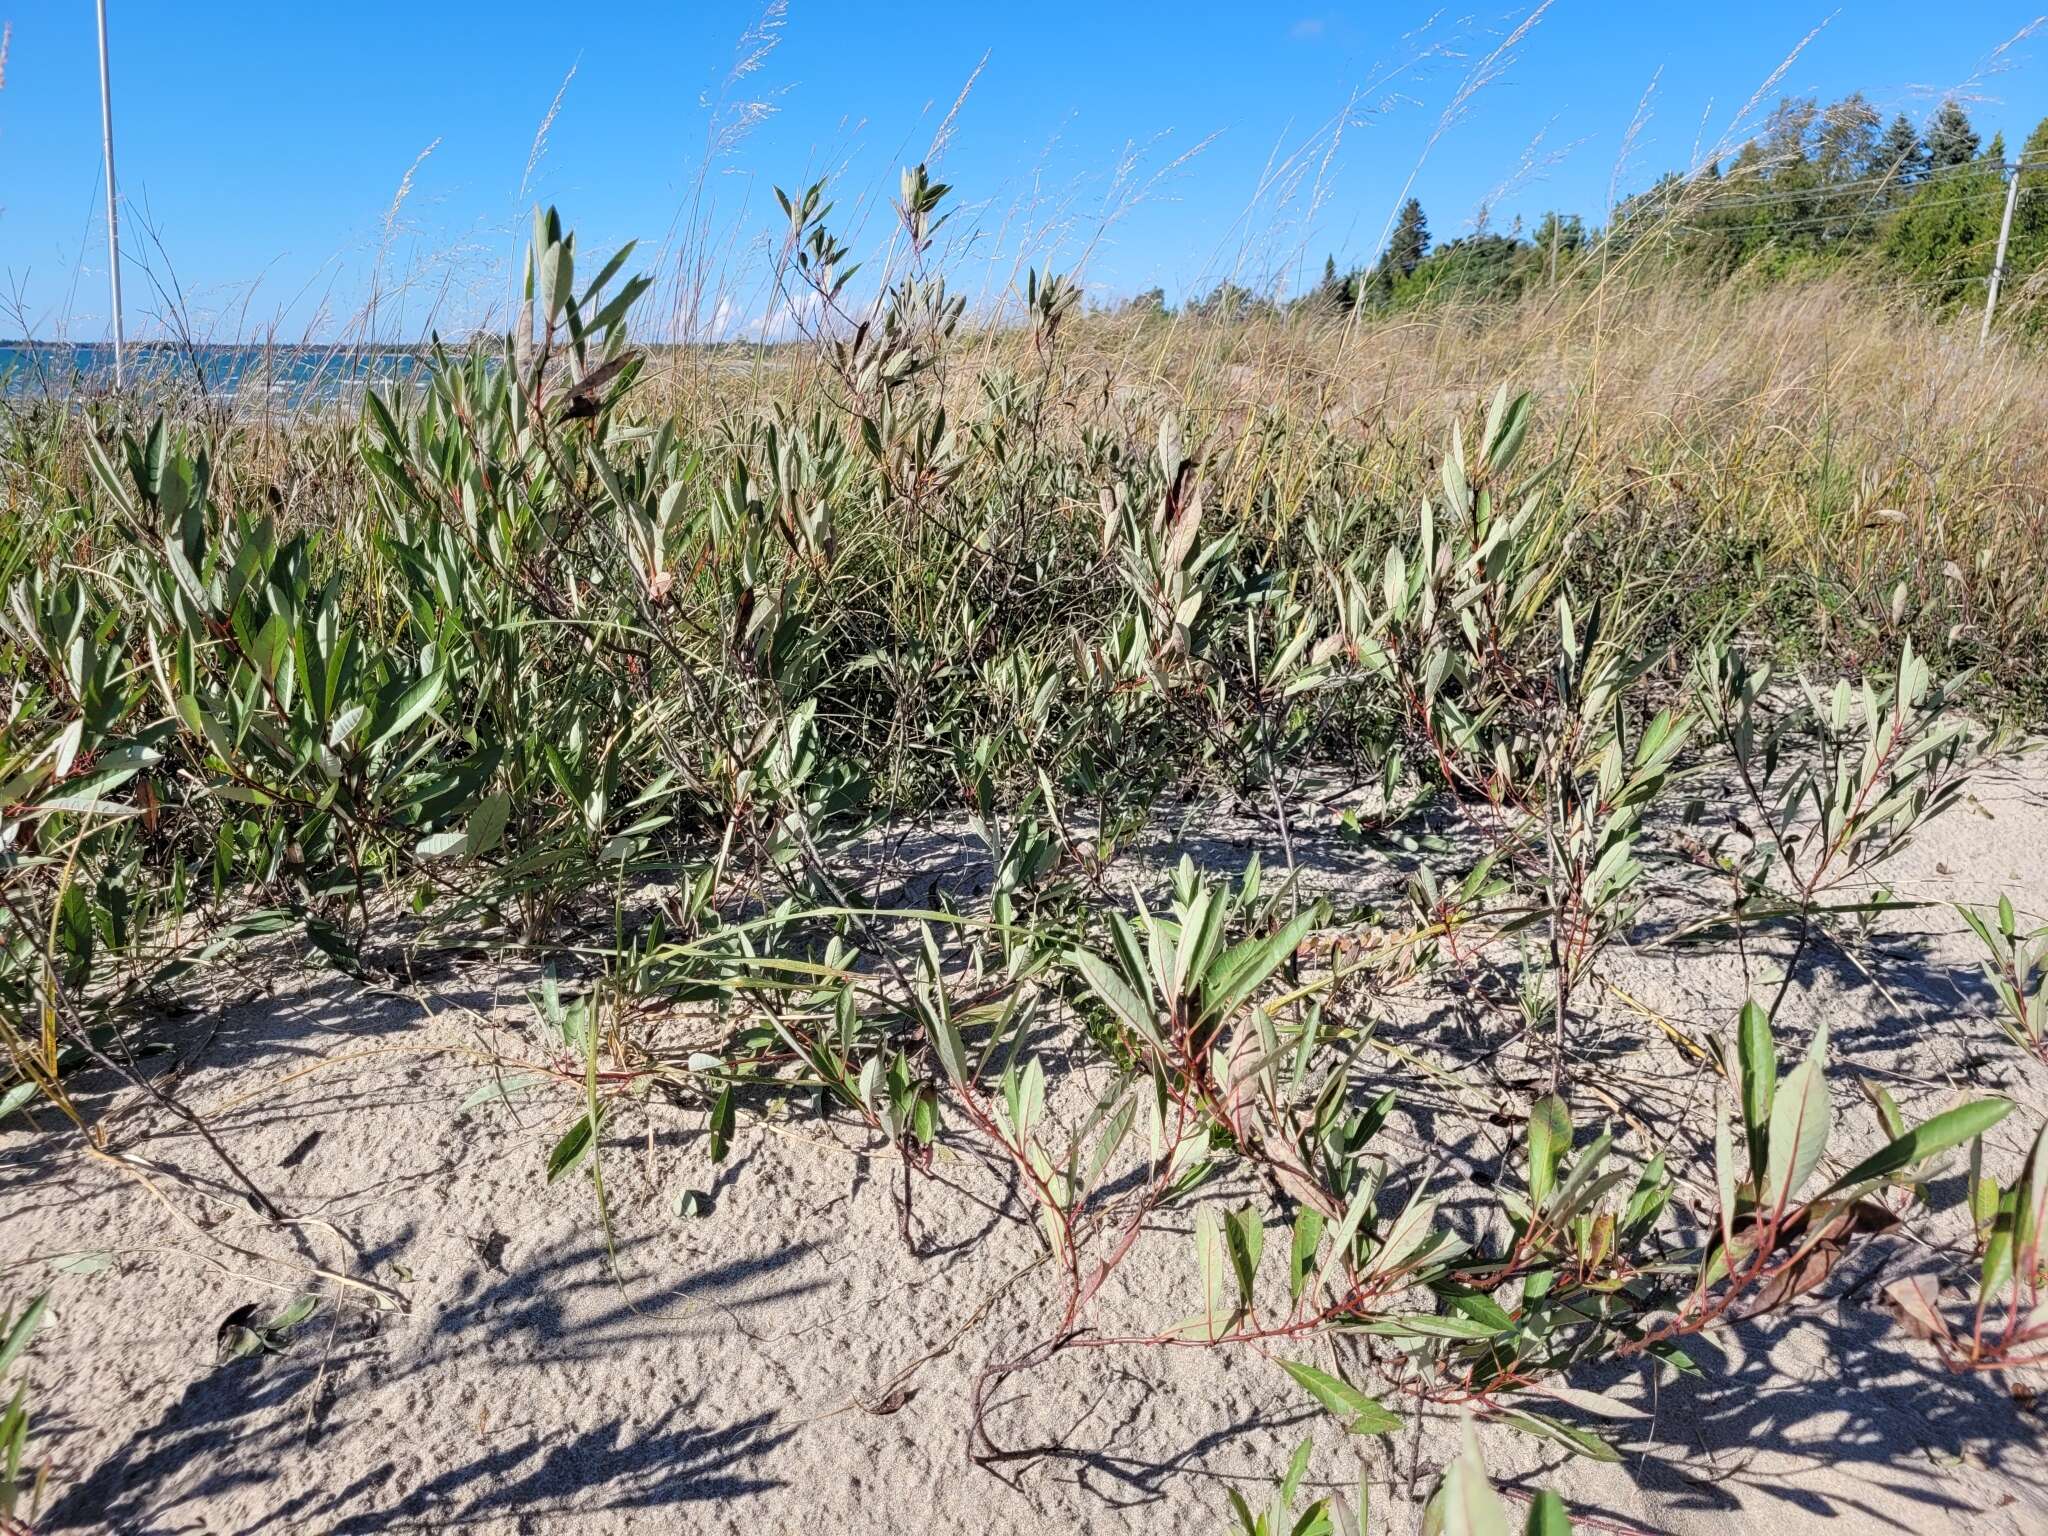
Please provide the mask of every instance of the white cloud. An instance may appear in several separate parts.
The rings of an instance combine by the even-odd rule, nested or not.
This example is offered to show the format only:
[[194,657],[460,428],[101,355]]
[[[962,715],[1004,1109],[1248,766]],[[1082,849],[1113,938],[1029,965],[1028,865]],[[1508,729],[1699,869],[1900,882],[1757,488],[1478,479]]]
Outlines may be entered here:
[[734,338],[744,337],[768,343],[792,340],[816,330],[823,309],[822,298],[813,291],[806,290],[795,293],[789,302],[776,301],[764,312],[735,326],[731,333]]

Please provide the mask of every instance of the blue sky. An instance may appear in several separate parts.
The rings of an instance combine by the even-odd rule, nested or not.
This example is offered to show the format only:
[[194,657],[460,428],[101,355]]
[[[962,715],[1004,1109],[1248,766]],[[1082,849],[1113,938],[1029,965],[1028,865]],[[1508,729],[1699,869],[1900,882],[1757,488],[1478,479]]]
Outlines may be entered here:
[[[963,201],[949,258],[971,295],[1001,294],[1022,261],[1074,269],[1102,299],[1161,285],[1174,299],[1232,272],[1254,282],[1312,279],[1326,254],[1368,260],[1410,182],[1440,239],[1466,231],[1484,204],[1495,228],[1559,207],[1589,215],[1729,134],[1743,105],[1816,27],[1770,94],[1864,92],[1921,119],[1947,90],[1961,89],[1985,135],[2001,127],[2014,144],[2048,109],[2048,27],[2005,48],[2044,4],[1847,1],[1834,10],[1754,3],[1672,6],[1557,0],[1488,67],[1529,11],[1435,12],[1425,4],[832,5],[795,0],[763,29],[758,3],[629,6],[362,0],[350,5],[110,0],[130,334],[161,333],[173,308],[212,338],[462,331],[501,310],[531,201],[557,203],[587,252],[639,237],[663,316],[694,308],[699,335],[775,328],[764,279],[781,221],[770,190],[832,174],[848,241],[860,252],[879,241],[898,166],[924,156],[957,100],[939,169]],[[0,332],[99,340],[107,329],[94,21],[86,0],[0,0],[11,33],[0,112]],[[560,90],[560,104],[529,176],[535,134]]]

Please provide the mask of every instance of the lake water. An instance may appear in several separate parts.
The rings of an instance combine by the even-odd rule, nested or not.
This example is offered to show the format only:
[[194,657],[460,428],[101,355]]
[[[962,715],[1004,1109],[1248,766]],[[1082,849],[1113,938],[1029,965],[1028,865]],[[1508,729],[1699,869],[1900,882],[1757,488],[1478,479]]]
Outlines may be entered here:
[[[423,379],[432,358],[412,349],[317,346],[205,346],[188,349],[159,342],[127,347],[126,382],[132,389],[200,393],[246,406],[265,403],[284,409],[356,399],[368,384],[402,384]],[[113,377],[113,348],[107,343],[0,342],[0,394],[69,397],[109,390]]]

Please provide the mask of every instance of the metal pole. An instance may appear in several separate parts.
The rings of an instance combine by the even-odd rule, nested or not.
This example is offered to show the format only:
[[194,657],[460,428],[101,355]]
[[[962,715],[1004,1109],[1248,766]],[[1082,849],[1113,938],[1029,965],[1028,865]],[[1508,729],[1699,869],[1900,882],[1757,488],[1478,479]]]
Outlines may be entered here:
[[2020,185],[2020,168],[2016,165],[2011,169],[1993,266],[1990,276],[1987,300],[1980,331],[1980,349],[1988,340],[1994,312],[2000,289],[2011,226]]
[[114,346],[114,380],[117,390],[123,386],[125,345],[117,214],[117,203],[107,30],[106,0],[97,0],[102,118],[107,208],[107,223]]

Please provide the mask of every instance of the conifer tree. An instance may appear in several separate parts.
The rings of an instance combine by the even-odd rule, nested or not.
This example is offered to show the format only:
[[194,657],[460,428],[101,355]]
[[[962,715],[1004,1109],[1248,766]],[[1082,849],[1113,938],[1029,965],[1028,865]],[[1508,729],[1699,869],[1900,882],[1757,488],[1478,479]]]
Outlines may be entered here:
[[1873,169],[1876,173],[1888,175],[1895,186],[1909,186],[1925,174],[1927,163],[1927,150],[1918,133],[1904,113],[1898,113],[1877,145]]
[[2044,118],[2025,140],[2019,158],[2024,169],[2019,172],[2020,190],[2015,209],[2015,267],[2034,268],[2048,258],[2048,118]]
[[1419,200],[1411,197],[1403,204],[1383,262],[1393,272],[1404,277],[1412,274],[1427,253],[1429,237],[1425,216]]
[[1966,164],[1976,157],[1980,140],[1965,111],[1952,97],[1943,102],[1930,123],[1926,138],[1929,170],[1935,175]]

